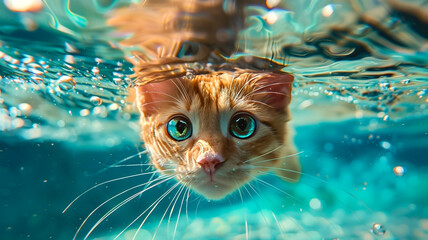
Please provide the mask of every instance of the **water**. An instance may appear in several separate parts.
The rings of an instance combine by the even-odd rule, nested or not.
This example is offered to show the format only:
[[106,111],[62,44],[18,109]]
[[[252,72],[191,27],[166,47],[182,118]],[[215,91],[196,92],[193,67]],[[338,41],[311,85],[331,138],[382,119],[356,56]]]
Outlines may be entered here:
[[[139,239],[150,239],[156,231],[157,239],[173,238],[174,230],[176,239],[343,239],[428,239],[427,175],[428,115],[427,25],[414,9],[409,13],[398,7],[386,8],[383,2],[355,1],[353,6],[340,1],[294,1],[287,4],[289,11],[278,8],[272,11],[259,7],[250,8],[252,26],[241,32],[238,48],[244,56],[265,57],[288,64],[284,69],[296,76],[291,107],[296,143],[305,175],[298,184],[287,184],[268,174],[222,202],[211,202],[183,192],[177,198],[174,191],[155,209],[138,234]],[[64,209],[80,194],[98,184],[114,179],[152,171],[149,167],[134,166],[147,161],[140,145],[137,110],[127,96],[132,80],[132,68],[113,39],[109,40],[102,16],[106,11],[130,1],[70,1],[47,1],[49,5],[39,12],[15,13],[0,4],[0,137],[1,218],[0,223],[0,239],[71,239],[88,215],[99,206],[76,236],[81,240],[101,218],[123,200],[137,192],[132,189],[116,199],[104,202],[119,193],[150,180],[149,174],[99,185],[81,197],[63,214]],[[112,239],[153,203],[175,183],[169,182],[157,186],[115,211],[93,231],[89,238]],[[146,215],[121,234],[120,239],[131,239]],[[423,12],[427,5],[422,1],[410,1]],[[367,14],[358,16],[355,9]]]

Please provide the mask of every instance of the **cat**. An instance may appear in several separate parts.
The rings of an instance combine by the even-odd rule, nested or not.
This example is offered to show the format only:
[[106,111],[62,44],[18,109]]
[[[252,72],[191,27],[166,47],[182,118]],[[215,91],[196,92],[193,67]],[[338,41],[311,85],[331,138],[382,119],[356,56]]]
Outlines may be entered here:
[[[291,86],[293,78],[290,74],[254,72],[246,70],[216,72],[194,76],[190,79],[183,77],[155,83],[150,83],[137,87],[137,104],[141,113],[141,135],[155,167],[163,172],[175,175],[177,179],[208,199],[221,199],[257,176],[271,169],[279,169],[275,172],[283,178],[293,182],[298,180],[300,168],[287,126],[290,115],[287,107],[291,99]],[[172,168],[174,171],[164,171]]]
[[277,69],[283,65],[265,59],[243,57],[233,60],[227,59],[235,50],[236,33],[243,28],[244,6],[250,4],[266,4],[264,1],[155,1],[144,1],[115,11],[109,20],[109,24],[115,27],[115,32],[124,32],[133,34],[120,44],[133,47],[128,60],[134,65],[135,77],[136,104],[140,113],[141,137],[148,152],[152,163],[161,173],[174,176],[176,180],[208,199],[221,200],[258,176],[272,170],[283,179],[292,182],[297,182],[300,176],[301,168],[287,123],[291,119],[288,107],[291,100],[293,76]]

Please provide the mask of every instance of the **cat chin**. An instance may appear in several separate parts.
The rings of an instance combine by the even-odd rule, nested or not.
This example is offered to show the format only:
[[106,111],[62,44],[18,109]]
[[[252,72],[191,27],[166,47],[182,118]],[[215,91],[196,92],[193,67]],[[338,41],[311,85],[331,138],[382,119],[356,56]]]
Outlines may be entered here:
[[197,193],[209,200],[219,200],[223,199],[228,195],[235,191],[236,189],[229,186],[228,186],[217,184],[216,188],[214,184],[211,184],[211,186],[206,185],[202,185],[192,189]]
[[207,199],[212,200],[219,200],[223,199],[228,195],[236,191],[238,187],[239,187],[243,184],[239,183],[236,183],[233,181],[225,179],[217,179],[213,181],[207,180],[209,181],[200,181],[197,185],[193,185],[191,188],[197,193],[203,196]]

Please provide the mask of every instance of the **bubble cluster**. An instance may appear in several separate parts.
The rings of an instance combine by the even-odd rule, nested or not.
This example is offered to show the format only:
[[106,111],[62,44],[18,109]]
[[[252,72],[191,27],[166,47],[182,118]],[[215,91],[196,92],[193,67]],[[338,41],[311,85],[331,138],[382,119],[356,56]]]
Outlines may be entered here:
[[[76,141],[79,134],[86,134],[91,131],[99,131],[93,126],[99,118],[104,121],[117,120],[129,122],[138,118],[138,113],[132,107],[132,103],[127,101],[128,87],[134,81],[129,76],[132,72],[132,66],[124,60],[109,60],[92,56],[88,53],[94,50],[89,47],[82,47],[81,43],[70,40],[54,42],[28,41],[24,39],[12,40],[3,39],[0,43],[0,66],[2,70],[0,74],[0,136],[12,136],[26,140],[37,139],[48,139]],[[43,48],[43,55],[39,53]]]

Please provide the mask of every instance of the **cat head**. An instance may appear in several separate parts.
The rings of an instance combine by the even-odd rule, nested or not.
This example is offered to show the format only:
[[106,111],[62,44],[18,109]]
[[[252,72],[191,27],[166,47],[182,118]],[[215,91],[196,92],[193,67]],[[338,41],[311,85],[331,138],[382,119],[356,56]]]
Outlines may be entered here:
[[208,199],[220,199],[233,192],[240,187],[284,160],[284,149],[289,149],[286,123],[289,119],[288,105],[291,99],[291,92],[293,76],[286,73],[245,72],[241,71],[233,72],[226,71],[199,75],[189,79],[185,77],[150,83],[137,87],[137,102],[141,115],[142,138],[149,153],[151,160],[156,168],[164,174],[174,175],[177,179]]

